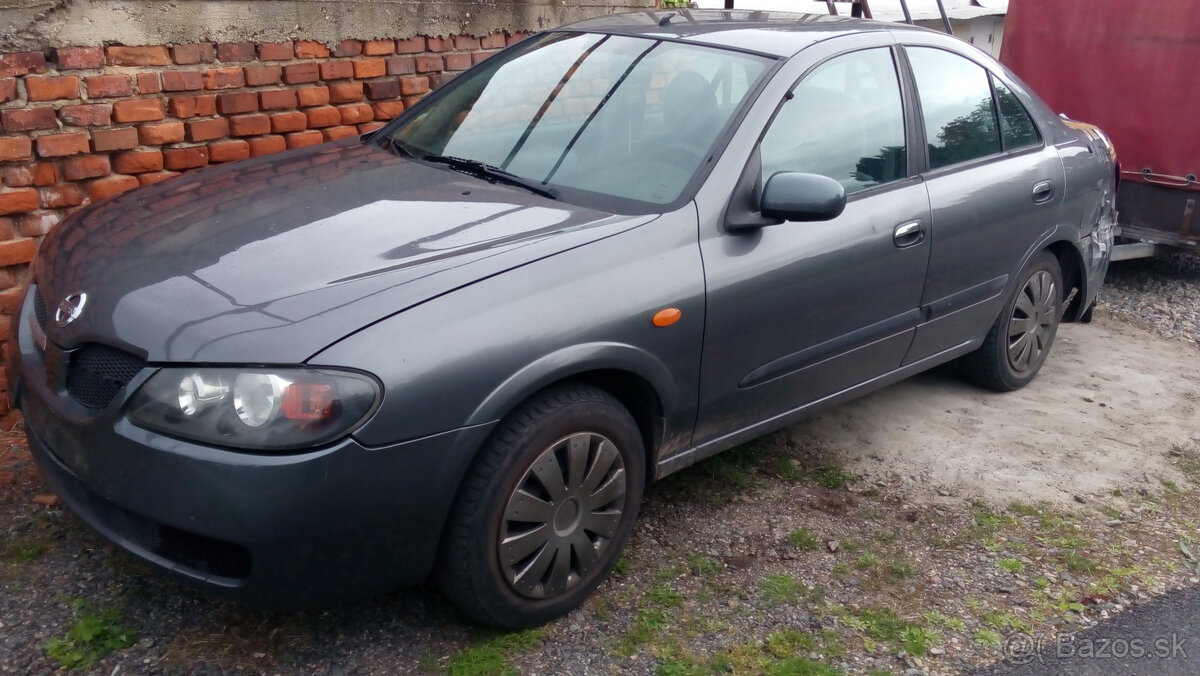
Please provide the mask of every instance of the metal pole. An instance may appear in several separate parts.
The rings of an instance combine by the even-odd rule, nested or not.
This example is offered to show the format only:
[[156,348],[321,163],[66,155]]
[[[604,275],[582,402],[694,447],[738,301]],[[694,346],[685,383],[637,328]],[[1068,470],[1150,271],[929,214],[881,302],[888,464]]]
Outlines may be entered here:
[[905,23],[912,25],[914,23],[909,10],[906,0],[900,0],[901,8],[905,18]]
[[834,0],[826,0],[827,7],[830,15],[834,15],[835,16],[839,14],[834,3]]
[[953,35],[953,31],[942,0],[936,0],[941,16],[946,31],[949,35]]
[[734,9],[734,0],[724,0],[724,9]]
[[860,0],[859,3],[862,9],[863,17],[867,19],[873,19],[872,13],[869,4],[869,0]]

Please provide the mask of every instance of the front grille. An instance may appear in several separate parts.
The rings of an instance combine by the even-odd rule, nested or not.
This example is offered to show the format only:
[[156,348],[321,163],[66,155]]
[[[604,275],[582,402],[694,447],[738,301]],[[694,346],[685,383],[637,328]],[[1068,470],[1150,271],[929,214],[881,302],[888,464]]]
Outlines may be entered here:
[[121,389],[145,367],[145,361],[131,354],[109,346],[93,343],[88,343],[71,353],[66,385],[68,393],[85,406],[95,409],[101,409],[107,406]]
[[45,331],[48,319],[48,310],[41,296],[39,289],[35,288],[33,293],[34,299],[34,310],[37,321],[40,327]]

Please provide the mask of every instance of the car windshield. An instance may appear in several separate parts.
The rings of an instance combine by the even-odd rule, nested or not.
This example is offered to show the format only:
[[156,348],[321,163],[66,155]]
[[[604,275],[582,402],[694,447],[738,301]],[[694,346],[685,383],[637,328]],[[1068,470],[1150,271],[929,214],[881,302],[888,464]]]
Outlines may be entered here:
[[419,158],[445,161],[454,168],[513,179],[571,201],[615,211],[647,211],[676,201],[709,158],[718,137],[772,63],[771,59],[729,50],[635,37],[561,32],[534,37],[452,81],[443,92],[417,105],[390,134],[393,144]]

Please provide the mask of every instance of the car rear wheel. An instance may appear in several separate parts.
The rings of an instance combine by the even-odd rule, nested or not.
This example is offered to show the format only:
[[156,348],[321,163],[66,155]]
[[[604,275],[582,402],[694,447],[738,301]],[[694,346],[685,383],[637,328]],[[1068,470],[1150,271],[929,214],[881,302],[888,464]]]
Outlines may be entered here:
[[1047,358],[1062,315],[1063,289],[1061,268],[1056,257],[1048,251],[1043,251],[1034,257],[1023,271],[1015,294],[1009,300],[991,328],[982,346],[976,351],[964,357],[961,362],[964,372],[970,379],[983,386],[996,391],[1011,391],[1022,387],[1031,382]]
[[533,626],[554,619],[579,606],[609,573],[630,535],[640,504],[645,473],[643,444],[636,423],[626,409],[607,392],[584,384],[559,386],[540,394],[502,421],[466,477],[444,538],[437,575],[443,593],[474,619],[486,624],[513,628]]

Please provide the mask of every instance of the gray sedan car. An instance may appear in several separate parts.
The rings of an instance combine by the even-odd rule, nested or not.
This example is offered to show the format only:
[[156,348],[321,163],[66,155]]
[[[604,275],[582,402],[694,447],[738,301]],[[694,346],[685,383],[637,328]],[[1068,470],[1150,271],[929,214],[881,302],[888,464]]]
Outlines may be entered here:
[[81,211],[45,238],[9,349],[11,385],[40,471],[72,510],[115,545],[190,581],[264,607],[324,603],[386,590],[436,574],[447,596],[481,622],[517,628],[544,622],[577,607],[607,575],[630,536],[646,483],[823,409],[951,360],[986,388],[1012,390],[1029,383],[1047,358],[1059,321],[1087,320],[1105,273],[1112,239],[1115,158],[1103,134],[1088,125],[1067,125],[996,61],[951,37],[910,27],[823,16],[688,11],[611,16],[537,34],[476,66],[371,135],[193,173]]

